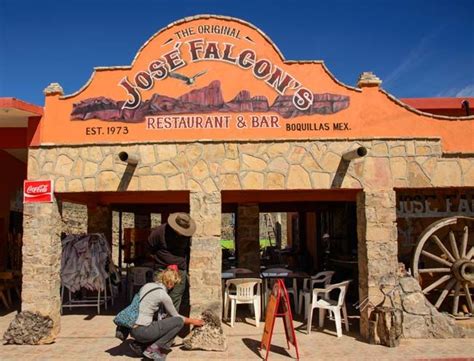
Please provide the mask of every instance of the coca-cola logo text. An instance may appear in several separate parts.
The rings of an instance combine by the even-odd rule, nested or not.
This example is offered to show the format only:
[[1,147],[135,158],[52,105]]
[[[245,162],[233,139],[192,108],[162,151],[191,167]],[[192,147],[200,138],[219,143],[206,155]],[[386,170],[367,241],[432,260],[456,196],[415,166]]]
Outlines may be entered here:
[[31,185],[27,187],[26,193],[33,195],[36,194],[40,194],[48,192],[48,186],[44,184],[41,185],[33,186],[31,186]]
[[48,180],[44,181],[27,181],[27,179],[24,183],[24,203],[53,202],[53,185],[52,181]]

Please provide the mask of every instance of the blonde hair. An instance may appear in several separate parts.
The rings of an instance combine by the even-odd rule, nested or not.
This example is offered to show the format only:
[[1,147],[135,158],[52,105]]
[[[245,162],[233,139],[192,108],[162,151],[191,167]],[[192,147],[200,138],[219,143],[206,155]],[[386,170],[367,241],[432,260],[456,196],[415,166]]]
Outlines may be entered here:
[[175,285],[181,282],[181,277],[177,271],[170,269],[166,269],[166,270],[159,272],[155,273],[155,282],[159,282],[164,284],[167,285],[171,283],[171,284]]

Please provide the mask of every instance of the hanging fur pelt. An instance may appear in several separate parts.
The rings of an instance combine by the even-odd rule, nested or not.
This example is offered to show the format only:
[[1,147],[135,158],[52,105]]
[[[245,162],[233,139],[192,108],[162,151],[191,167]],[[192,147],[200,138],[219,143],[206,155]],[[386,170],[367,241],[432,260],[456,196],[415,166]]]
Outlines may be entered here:
[[47,316],[43,316],[39,314],[28,311],[18,313],[10,324],[3,337],[4,343],[9,344],[24,344],[35,345],[44,343],[43,339],[47,339],[50,335],[53,327],[53,322],[51,318]]

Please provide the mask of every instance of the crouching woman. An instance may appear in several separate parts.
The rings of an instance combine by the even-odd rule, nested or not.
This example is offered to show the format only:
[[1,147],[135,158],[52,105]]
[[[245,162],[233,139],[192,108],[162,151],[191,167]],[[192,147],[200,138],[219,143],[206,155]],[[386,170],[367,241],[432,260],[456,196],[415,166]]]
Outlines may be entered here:
[[[175,337],[182,328],[184,324],[188,324],[196,326],[203,326],[203,321],[199,319],[188,318],[178,314],[168,293],[168,291],[181,281],[179,273],[171,269],[167,269],[157,275],[155,282],[151,282],[144,285],[139,292],[141,300],[139,307],[139,315],[131,331],[131,336],[140,344],[132,343],[131,346],[135,352],[143,350],[146,346],[143,356],[155,360],[164,360]],[[160,318],[161,311],[165,311],[169,317],[153,321],[153,315],[160,310],[159,317]]]

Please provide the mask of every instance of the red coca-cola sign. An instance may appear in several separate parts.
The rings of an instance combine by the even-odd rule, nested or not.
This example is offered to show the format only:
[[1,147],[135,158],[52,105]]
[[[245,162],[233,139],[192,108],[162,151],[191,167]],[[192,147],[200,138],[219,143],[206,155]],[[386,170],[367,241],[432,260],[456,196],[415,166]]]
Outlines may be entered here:
[[24,180],[24,203],[53,202],[53,185],[51,180],[37,181],[30,181]]

